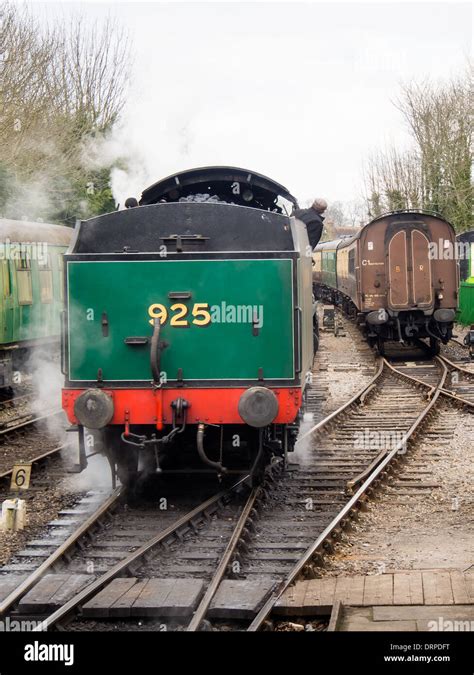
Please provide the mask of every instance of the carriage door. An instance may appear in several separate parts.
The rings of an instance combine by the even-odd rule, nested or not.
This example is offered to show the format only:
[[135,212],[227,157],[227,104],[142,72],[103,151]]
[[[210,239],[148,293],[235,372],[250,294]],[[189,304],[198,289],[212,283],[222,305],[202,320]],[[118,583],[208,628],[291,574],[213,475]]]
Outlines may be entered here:
[[414,228],[411,232],[412,274],[412,284],[413,304],[421,308],[431,305],[432,301],[431,261],[429,254],[429,240],[423,232]]
[[3,308],[2,317],[2,333],[0,336],[2,343],[6,343],[13,342],[14,328],[13,324],[14,316],[11,277],[11,267],[14,263],[4,259],[1,263],[2,306]]
[[402,310],[411,307],[425,307],[431,304],[432,300],[431,265],[429,254],[429,239],[421,230],[410,227],[406,227],[395,232],[389,240],[387,255],[389,286],[389,308],[396,310]]
[[403,309],[408,307],[409,301],[408,276],[407,270],[408,250],[407,232],[404,230],[400,230],[391,237],[388,246],[388,265],[389,293],[388,304],[391,309]]

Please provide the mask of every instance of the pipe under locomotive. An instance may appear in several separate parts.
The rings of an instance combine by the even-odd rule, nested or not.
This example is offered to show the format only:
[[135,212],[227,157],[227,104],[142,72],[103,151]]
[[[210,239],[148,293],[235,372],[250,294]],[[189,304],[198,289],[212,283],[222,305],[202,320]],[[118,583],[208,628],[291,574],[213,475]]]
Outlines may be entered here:
[[362,228],[355,236],[321,243],[313,251],[313,277],[316,296],[340,306],[347,313],[357,319],[371,346],[376,346],[381,354],[387,341],[412,345],[421,339],[428,339],[432,351],[438,351],[440,342],[447,343],[451,337],[457,307],[459,271],[454,228],[437,213],[417,211],[397,211],[380,216]]
[[78,223],[73,244],[65,257],[64,373],[63,408],[79,433],[82,467],[89,442],[100,444],[122,483],[134,483],[139,474],[172,472],[258,473],[275,456],[286,456],[295,443],[313,356],[314,306],[312,295],[311,249],[304,224],[289,215],[297,202],[285,188],[260,174],[230,167],[211,167],[179,173],[156,183],[143,192],[139,205],[135,199],[126,200],[129,208]]

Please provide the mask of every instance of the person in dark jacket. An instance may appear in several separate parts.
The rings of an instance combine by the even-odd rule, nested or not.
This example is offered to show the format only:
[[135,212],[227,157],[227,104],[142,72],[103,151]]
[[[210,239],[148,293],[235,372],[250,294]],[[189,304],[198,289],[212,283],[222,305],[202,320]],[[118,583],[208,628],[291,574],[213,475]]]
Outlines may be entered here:
[[324,216],[322,215],[327,208],[327,203],[324,199],[316,198],[310,208],[304,209],[296,209],[292,215],[301,221],[304,222],[307,228],[308,240],[313,250],[318,243],[322,235]]

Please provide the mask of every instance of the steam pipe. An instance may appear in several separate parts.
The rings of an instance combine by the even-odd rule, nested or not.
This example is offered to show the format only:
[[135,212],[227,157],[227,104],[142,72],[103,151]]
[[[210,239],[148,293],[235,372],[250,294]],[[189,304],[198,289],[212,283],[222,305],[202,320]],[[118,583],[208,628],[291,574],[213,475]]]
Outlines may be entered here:
[[441,335],[436,335],[430,330],[429,325],[429,319],[426,319],[425,322],[425,329],[429,336],[437,340],[442,339]]
[[205,453],[203,444],[205,427],[203,423],[198,423],[197,440],[197,448],[198,454],[202,462],[210,466],[216,470],[221,473],[226,473],[227,469],[219,462],[216,462],[209,459]]
[[154,320],[154,325],[153,334],[151,339],[150,356],[150,363],[153,379],[155,385],[160,385],[160,346],[159,342],[160,338],[160,321],[157,317]]
[[401,329],[400,320],[398,316],[396,318],[396,323],[399,337],[399,341],[401,344],[405,344],[405,343],[402,336]]

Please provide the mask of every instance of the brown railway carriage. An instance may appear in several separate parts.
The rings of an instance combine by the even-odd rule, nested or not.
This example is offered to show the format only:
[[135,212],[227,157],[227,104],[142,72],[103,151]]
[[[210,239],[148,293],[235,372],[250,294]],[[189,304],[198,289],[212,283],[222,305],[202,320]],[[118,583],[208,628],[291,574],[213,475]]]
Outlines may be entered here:
[[[451,336],[457,303],[459,271],[455,255],[455,233],[453,227],[436,213],[405,211],[382,215],[361,229],[355,236],[318,245],[313,252],[315,293],[342,306],[347,312],[358,315],[360,324],[364,325],[370,342],[382,349],[384,341],[393,340],[411,343],[418,338],[429,338],[434,349],[440,341],[447,342]],[[333,251],[335,275],[328,276],[324,270],[324,259]]]

